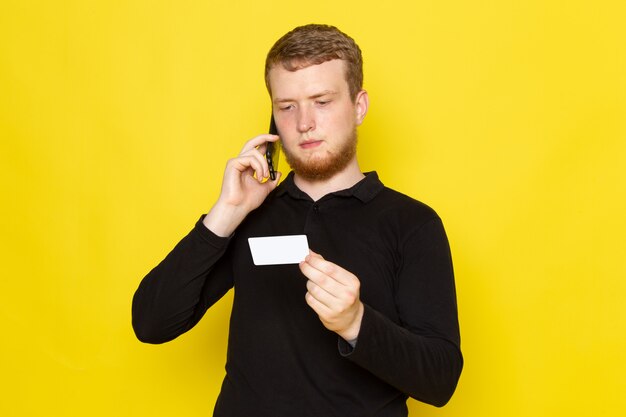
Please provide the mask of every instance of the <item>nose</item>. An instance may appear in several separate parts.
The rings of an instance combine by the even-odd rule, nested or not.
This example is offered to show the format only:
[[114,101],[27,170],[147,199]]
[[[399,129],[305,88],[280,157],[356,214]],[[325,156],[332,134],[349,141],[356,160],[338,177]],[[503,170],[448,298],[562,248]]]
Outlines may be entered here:
[[304,133],[315,129],[315,122],[313,114],[311,110],[305,108],[301,108],[298,114],[298,118],[297,122],[298,130],[299,132]]

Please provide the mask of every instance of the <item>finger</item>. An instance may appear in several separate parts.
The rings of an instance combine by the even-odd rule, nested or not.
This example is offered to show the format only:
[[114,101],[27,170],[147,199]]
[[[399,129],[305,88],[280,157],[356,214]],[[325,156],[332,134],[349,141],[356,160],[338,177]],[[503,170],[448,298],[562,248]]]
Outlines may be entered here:
[[232,159],[230,163],[233,168],[242,173],[248,172],[251,174],[264,171],[263,170],[262,162],[260,161],[252,155],[247,155],[238,157]]
[[[341,294],[345,292],[345,286],[337,281],[332,277],[319,270],[312,267],[305,262],[303,262],[300,267],[301,271],[309,280],[311,284],[307,283],[307,286],[314,285],[320,289],[320,291],[324,291],[332,296],[336,298]],[[317,290],[316,294],[319,294]]]
[[282,173],[277,171],[276,174],[275,180],[271,180],[271,179],[265,182],[264,185],[268,187],[268,194],[278,186]]
[[323,304],[331,310],[335,310],[339,308],[341,301],[337,296],[318,285],[314,281],[308,280],[306,286],[308,292],[317,300]]
[[254,149],[258,151],[261,155],[265,155],[266,153],[267,147],[267,143],[269,142],[264,142],[264,143],[260,145],[255,148]]
[[[256,175],[260,181],[264,176],[264,170],[263,161],[261,161],[257,158],[252,155],[248,155],[235,158],[231,161],[233,167],[239,172],[244,173],[251,169]],[[249,173],[252,175],[252,172]]]
[[280,179],[280,174],[278,171],[276,174],[276,178],[277,179],[273,180],[268,179],[267,181],[263,182],[259,185],[266,188],[266,195],[269,195],[278,185],[278,183]]
[[331,277],[335,280],[344,285],[353,285],[354,280],[355,278],[353,274],[341,267],[331,262],[327,261],[320,255],[310,250],[311,253],[306,257],[304,262],[322,273]]
[[276,135],[268,134],[263,134],[253,138],[245,143],[240,153],[244,153],[252,149],[254,149],[263,144],[267,142],[275,142],[280,138]]
[[305,299],[308,305],[321,317],[328,317],[333,314],[332,310],[313,296],[309,291],[305,295]]
[[255,158],[259,162],[263,168],[262,175],[257,175],[257,179],[265,178],[269,177],[269,168],[267,160],[264,153],[260,152],[257,148],[250,150],[240,156],[251,156]]

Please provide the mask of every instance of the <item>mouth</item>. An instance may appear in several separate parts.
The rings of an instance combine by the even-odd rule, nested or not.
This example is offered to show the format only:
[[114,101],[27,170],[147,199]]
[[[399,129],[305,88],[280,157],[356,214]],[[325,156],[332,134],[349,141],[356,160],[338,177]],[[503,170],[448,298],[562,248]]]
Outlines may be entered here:
[[300,143],[299,146],[303,149],[310,149],[315,148],[322,144],[324,142],[321,140],[307,140],[305,141]]

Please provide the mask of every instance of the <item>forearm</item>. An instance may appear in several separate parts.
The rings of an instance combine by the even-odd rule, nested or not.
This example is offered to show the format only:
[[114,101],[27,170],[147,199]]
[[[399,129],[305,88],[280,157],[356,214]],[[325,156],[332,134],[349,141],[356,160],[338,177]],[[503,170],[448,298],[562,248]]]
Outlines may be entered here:
[[173,339],[193,327],[208,307],[220,298],[232,285],[232,278],[222,271],[218,263],[224,254],[229,240],[214,235],[199,221],[188,235],[183,238],[161,263],[148,273],[139,286],[133,298],[132,311],[132,322],[136,335],[141,341],[149,343],[162,343]]
[[460,350],[460,334],[458,321],[454,277],[449,247],[443,226],[437,217],[420,225],[403,241],[401,258],[403,262],[396,275],[394,298],[397,315],[394,319],[380,313],[366,304],[355,349],[348,358],[415,399],[438,406],[443,406],[453,394],[463,366],[463,360]]
[[366,305],[358,340],[354,348],[340,340],[341,351],[346,358],[371,372],[384,381],[417,400],[440,407],[446,404],[454,392],[463,366],[463,359],[459,347],[453,342],[443,338],[416,334],[398,325]]

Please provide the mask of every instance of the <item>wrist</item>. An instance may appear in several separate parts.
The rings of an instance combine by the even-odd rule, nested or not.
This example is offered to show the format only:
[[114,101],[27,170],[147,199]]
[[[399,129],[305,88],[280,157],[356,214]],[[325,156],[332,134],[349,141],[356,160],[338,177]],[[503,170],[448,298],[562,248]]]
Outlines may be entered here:
[[218,236],[225,237],[231,236],[236,229],[246,216],[242,214],[240,209],[221,203],[219,200],[211,209],[208,214],[204,217],[203,222],[204,226],[206,227]]
[[340,332],[338,332],[339,336],[341,337],[349,343],[354,346],[359,335],[363,316],[364,312],[364,308],[363,303],[359,301],[357,311],[354,318],[348,327]]

